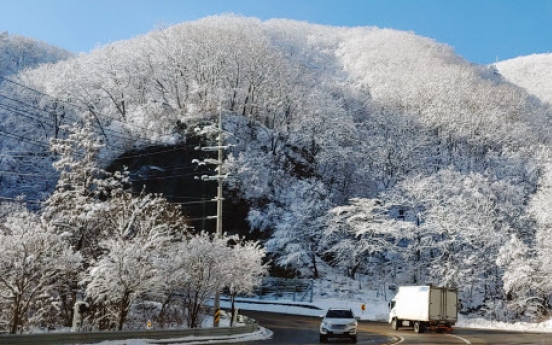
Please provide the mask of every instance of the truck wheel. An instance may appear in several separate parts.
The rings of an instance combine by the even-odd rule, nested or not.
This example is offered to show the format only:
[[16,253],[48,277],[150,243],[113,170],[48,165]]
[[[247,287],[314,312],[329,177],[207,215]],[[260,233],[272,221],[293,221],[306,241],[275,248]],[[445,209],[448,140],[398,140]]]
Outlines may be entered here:
[[400,323],[400,322],[397,318],[393,318],[391,324],[392,329],[397,330],[398,330]]
[[414,324],[414,332],[417,333],[424,333],[425,329],[425,325],[424,323],[419,321],[415,321]]

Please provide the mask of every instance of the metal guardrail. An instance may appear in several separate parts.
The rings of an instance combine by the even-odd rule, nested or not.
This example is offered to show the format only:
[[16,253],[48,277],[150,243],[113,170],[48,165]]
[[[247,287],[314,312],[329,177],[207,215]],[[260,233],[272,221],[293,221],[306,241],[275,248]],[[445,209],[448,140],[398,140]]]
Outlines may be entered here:
[[289,279],[268,277],[270,278],[263,278],[261,285],[256,288],[255,293],[260,299],[268,298],[277,299],[291,299],[294,301],[307,301],[313,303],[314,283],[313,279]]
[[[181,338],[189,336],[227,336],[251,333],[256,331],[260,328],[256,322],[252,322],[244,326],[234,327],[204,328],[188,329],[151,330],[91,332],[79,333],[53,333],[31,334],[0,335],[0,345],[55,345],[78,344],[86,344],[110,340],[141,339],[151,339],[153,340]],[[178,341],[173,342],[178,344]]]

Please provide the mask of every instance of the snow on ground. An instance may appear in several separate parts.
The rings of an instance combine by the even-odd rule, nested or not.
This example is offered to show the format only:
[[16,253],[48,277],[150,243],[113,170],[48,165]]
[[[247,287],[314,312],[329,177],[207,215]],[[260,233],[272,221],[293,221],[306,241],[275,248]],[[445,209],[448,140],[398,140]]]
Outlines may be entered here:
[[538,323],[518,322],[510,323],[495,321],[490,320],[482,318],[471,318],[463,316],[460,316],[456,326],[457,327],[473,328],[486,329],[502,330],[515,331],[530,332],[545,333],[552,333],[552,320],[548,320],[543,322]]
[[[321,317],[329,307],[340,307],[351,308],[355,314],[362,320],[387,321],[389,312],[387,302],[383,302],[372,304],[365,302],[366,310],[362,312],[361,305],[364,303],[354,300],[341,299],[335,298],[331,298],[320,300],[314,300],[313,303],[295,302],[283,299],[279,300],[260,300],[258,298],[240,299],[236,304],[236,308],[244,310],[248,310],[263,311],[286,314],[310,316]],[[230,308],[230,303],[221,301],[221,308]]]
[[[227,343],[241,343],[251,341],[268,339],[272,337],[273,332],[261,326],[258,331],[248,334],[228,336],[215,336],[209,337],[191,336],[179,338],[158,340],[139,339],[135,339],[111,341],[104,341],[99,343],[95,343],[95,345],[154,345],[160,343],[164,345],[180,344],[193,345]],[[173,341],[175,343],[169,343]]]

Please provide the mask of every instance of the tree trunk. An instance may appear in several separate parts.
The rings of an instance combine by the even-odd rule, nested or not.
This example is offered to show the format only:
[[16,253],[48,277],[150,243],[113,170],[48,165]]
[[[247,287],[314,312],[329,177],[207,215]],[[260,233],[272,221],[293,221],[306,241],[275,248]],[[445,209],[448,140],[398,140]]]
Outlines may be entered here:
[[319,277],[319,273],[317,267],[316,261],[316,257],[313,252],[312,254],[311,252],[311,258],[313,266],[313,271],[314,279],[320,278]]
[[118,331],[122,331],[124,323],[126,319],[128,313],[129,301],[129,297],[127,293],[122,299],[120,306],[118,321],[117,329]]
[[17,327],[19,323],[19,314],[17,306],[16,308],[14,308],[12,315],[12,319],[10,327],[10,334],[16,334],[17,332]]
[[235,302],[236,294],[233,293],[229,296],[231,296],[231,312],[230,327],[233,327],[234,316],[235,310]]

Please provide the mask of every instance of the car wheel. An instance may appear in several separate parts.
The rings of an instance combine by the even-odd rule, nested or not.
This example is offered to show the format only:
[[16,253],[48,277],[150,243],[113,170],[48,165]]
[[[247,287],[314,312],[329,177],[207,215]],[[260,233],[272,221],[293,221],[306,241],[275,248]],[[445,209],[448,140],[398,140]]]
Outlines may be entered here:
[[357,342],[357,338],[358,337],[354,336],[352,337],[351,338],[351,343],[356,344]]
[[425,329],[425,324],[423,322],[415,321],[414,324],[414,332],[417,333],[424,333]]
[[397,330],[398,330],[400,322],[397,318],[393,318],[391,324],[392,329]]
[[320,334],[320,343],[326,343],[328,338],[327,339],[327,335]]

